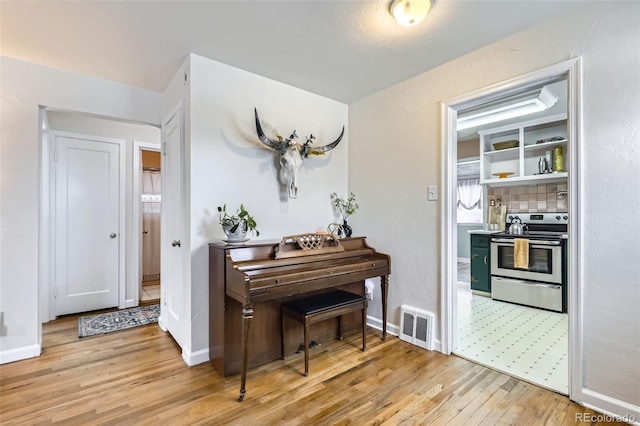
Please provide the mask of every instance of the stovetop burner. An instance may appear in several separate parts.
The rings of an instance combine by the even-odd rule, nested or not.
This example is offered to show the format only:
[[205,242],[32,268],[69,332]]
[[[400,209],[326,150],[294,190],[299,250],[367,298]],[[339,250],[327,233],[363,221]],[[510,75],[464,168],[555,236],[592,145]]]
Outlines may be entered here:
[[[566,238],[568,227],[568,213],[564,212],[558,212],[554,213],[511,213],[507,214],[505,226],[505,232],[492,234],[492,237],[509,238],[549,239],[557,239]],[[509,227],[513,219],[519,219],[528,231],[521,235],[515,235],[508,232]]]

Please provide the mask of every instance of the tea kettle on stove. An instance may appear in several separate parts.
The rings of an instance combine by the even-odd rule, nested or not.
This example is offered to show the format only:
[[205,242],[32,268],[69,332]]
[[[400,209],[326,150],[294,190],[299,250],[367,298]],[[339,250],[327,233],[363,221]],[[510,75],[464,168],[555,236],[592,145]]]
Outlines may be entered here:
[[511,223],[508,230],[509,234],[518,235],[522,235],[524,231],[524,228],[521,219],[518,217],[514,217],[511,219]]

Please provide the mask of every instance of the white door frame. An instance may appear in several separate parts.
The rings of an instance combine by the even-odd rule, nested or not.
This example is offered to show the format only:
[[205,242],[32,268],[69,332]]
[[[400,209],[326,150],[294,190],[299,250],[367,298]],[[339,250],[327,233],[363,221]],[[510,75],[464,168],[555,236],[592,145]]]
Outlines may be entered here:
[[119,211],[119,236],[118,247],[119,251],[118,296],[119,308],[125,308],[125,287],[126,281],[125,277],[126,223],[126,193],[125,189],[126,169],[126,157],[125,153],[126,141],[122,139],[101,137],[62,131],[48,131],[48,138],[42,137],[42,179],[41,204],[40,208],[41,214],[40,220],[41,230],[41,253],[48,254],[41,256],[39,269],[48,272],[41,277],[40,290],[48,289],[42,292],[40,303],[40,320],[44,322],[56,319],[54,294],[55,279],[53,266],[55,262],[55,212],[55,169],[54,162],[55,150],[50,148],[58,136],[79,139],[88,139],[108,143],[114,143],[119,145],[119,200],[120,204]]
[[141,197],[141,173],[142,163],[141,159],[142,151],[150,151],[161,152],[161,144],[145,142],[134,140],[132,158],[133,162],[132,185],[132,213],[133,217],[132,224],[132,245],[134,253],[131,270],[129,277],[130,282],[134,283],[132,294],[132,299],[126,300],[126,307],[138,306],[140,298],[140,286],[142,278],[142,264],[141,260],[142,252],[142,243],[141,232],[142,228]]
[[568,147],[570,161],[568,187],[570,192],[569,207],[571,218],[569,225],[568,256],[569,261],[568,280],[569,340],[569,398],[578,402],[582,401],[583,354],[582,335],[583,325],[582,284],[582,248],[579,244],[582,239],[582,180],[581,176],[583,157],[578,147],[583,147],[582,138],[582,97],[583,92],[582,69],[582,57],[577,57],[513,79],[446,101],[441,104],[442,149],[441,166],[442,197],[441,212],[441,315],[441,352],[451,354],[454,348],[456,325],[455,311],[457,300],[455,286],[457,251],[456,253],[457,233],[455,222],[456,215],[457,145],[456,122],[458,110],[479,105],[490,99],[503,96],[515,91],[566,75],[568,82]]

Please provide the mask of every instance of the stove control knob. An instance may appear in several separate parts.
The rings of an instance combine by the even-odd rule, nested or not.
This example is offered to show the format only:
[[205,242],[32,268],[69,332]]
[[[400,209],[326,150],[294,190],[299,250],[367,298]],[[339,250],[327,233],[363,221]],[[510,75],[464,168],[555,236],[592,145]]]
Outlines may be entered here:
[[568,216],[566,215],[565,214],[562,218],[565,220],[568,220]]
[[558,215],[554,218],[556,218],[556,220],[560,220],[561,218],[562,217]]

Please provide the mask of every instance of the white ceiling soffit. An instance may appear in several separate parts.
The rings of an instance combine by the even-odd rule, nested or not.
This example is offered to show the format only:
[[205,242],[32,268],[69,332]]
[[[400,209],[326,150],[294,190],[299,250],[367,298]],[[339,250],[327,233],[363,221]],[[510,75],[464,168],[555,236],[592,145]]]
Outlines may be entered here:
[[440,0],[435,2],[428,16],[421,24],[408,28],[398,25],[389,12],[390,1],[371,0],[214,1],[4,1],[0,2],[0,53],[10,57],[111,80],[159,92],[163,91],[186,56],[190,52],[346,103],[357,100],[540,22],[577,10],[589,2],[571,1],[508,0],[496,1],[474,0]]

